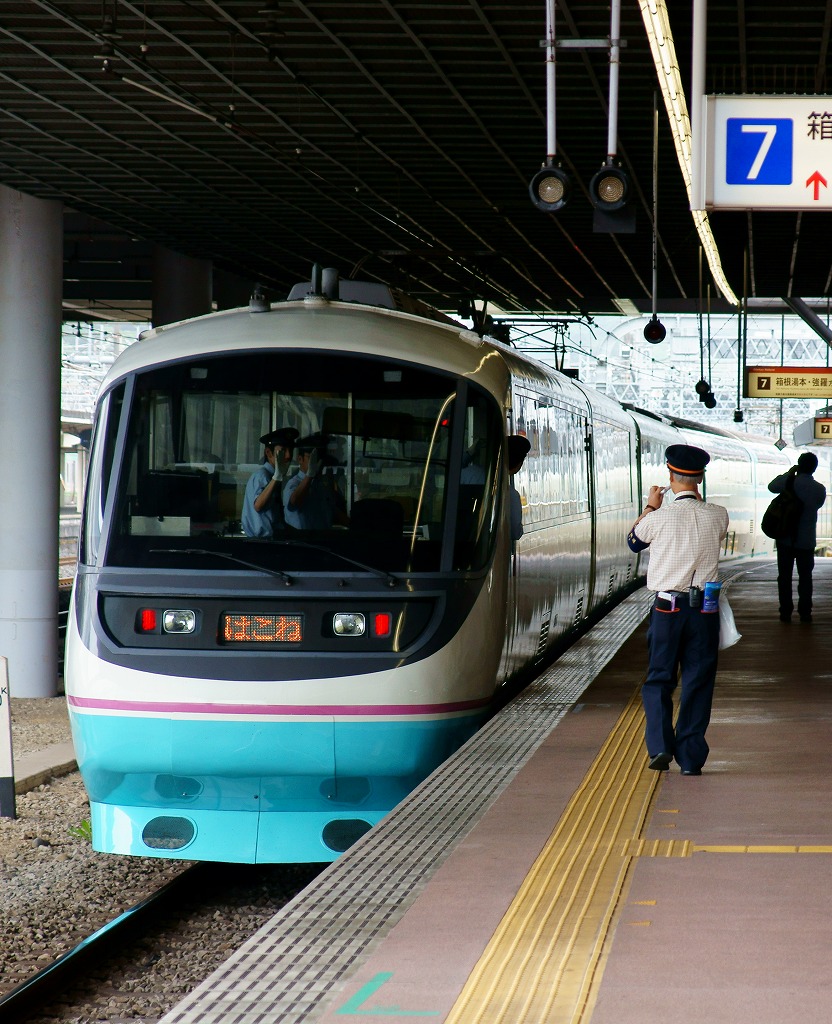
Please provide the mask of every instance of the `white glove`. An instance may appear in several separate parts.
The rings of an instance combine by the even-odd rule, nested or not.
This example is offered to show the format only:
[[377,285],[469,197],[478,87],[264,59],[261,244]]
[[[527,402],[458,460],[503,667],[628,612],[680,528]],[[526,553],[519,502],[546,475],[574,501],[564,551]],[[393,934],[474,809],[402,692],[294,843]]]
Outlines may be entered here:
[[281,481],[285,476],[288,466],[288,461],[282,458],[283,452],[277,453],[276,451],[275,458],[273,476],[276,481]]
[[318,450],[316,449],[311,453],[306,474],[309,477],[314,477],[317,473],[319,469],[319,457]]

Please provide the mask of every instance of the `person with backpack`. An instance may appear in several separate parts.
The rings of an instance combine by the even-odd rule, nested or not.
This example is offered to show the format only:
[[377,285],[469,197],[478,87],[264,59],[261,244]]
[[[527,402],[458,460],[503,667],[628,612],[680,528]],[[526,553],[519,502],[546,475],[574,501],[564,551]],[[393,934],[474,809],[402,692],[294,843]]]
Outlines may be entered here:
[[818,512],[826,500],[826,488],[812,477],[818,465],[817,456],[811,452],[805,452],[800,455],[796,466],[777,476],[768,484],[768,491],[777,494],[781,493],[788,487],[792,487],[797,498],[802,502],[803,508],[793,532],[787,536],[779,536],[775,542],[777,551],[779,616],[781,622],[790,624],[794,608],[792,579],[795,565],[798,573],[798,600],[797,609],[800,621],[807,624],[812,622],[814,553],[816,545],[816,529]]

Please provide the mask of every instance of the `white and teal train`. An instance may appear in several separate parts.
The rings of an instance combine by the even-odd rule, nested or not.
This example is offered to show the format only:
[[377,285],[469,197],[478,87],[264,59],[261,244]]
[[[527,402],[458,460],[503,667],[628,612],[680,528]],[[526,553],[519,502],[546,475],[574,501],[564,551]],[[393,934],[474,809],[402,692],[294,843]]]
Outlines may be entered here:
[[[575,631],[637,584],[645,569],[625,540],[650,483],[666,481],[662,455],[670,442],[698,443],[712,454],[706,493],[730,509],[725,558],[771,552],[757,528],[766,502],[765,483],[790,460],[770,446],[629,410],[577,382],[443,318],[402,311],[387,288],[344,281],[337,299],[301,287],[299,298],[210,315],[149,332],[116,361],[99,395],[67,643],[65,685],[78,763],[90,796],[94,848],[120,854],[248,863],[327,861],[343,852],[477,729],[502,686],[551,658]],[[262,461],[261,435],[283,425],[326,440],[320,484],[337,494],[342,514],[326,528],[277,530],[272,538],[250,538],[240,529],[245,485]],[[514,482],[523,502],[523,536],[511,540],[506,437],[525,433],[532,448]]]

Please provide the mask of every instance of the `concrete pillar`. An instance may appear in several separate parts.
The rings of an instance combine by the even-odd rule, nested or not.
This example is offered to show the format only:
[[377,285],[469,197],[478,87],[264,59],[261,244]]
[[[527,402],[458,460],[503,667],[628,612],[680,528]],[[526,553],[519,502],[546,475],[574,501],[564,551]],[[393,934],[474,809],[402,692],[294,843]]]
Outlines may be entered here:
[[152,302],[152,324],[156,327],[212,312],[212,261],[195,259],[156,245],[154,251]]
[[63,210],[61,202],[40,200],[0,185],[0,440],[0,509],[0,655],[8,660],[9,687],[12,697],[49,697],[57,694],[58,664],[58,573],[61,321],[63,237]]

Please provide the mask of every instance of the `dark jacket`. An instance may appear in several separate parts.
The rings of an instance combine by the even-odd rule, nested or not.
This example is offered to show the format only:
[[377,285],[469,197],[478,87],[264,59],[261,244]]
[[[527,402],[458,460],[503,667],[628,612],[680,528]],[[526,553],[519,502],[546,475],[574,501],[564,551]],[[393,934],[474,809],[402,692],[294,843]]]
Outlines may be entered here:
[[[797,472],[794,478],[794,493],[804,503],[796,537],[791,544],[798,549],[814,550],[816,546],[816,528],[818,511],[826,500],[826,488],[819,482],[814,480],[811,473]],[[784,490],[789,476],[793,469],[774,478],[767,487],[770,492],[779,493]],[[789,542],[779,541],[778,545]]]

